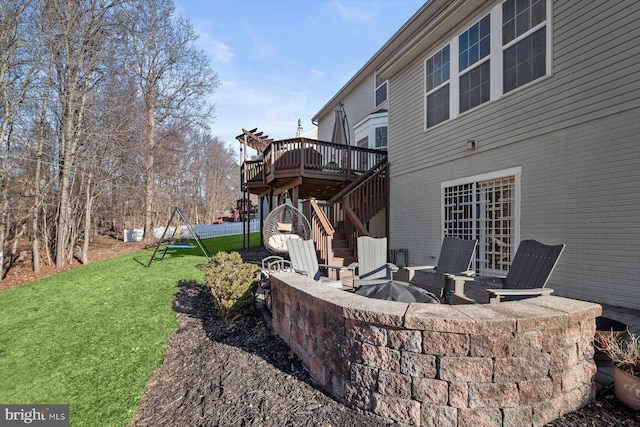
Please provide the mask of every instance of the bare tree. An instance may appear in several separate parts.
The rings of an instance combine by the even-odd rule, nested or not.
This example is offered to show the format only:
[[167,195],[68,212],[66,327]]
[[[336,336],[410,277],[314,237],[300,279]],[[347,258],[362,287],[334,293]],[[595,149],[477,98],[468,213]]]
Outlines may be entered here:
[[126,68],[131,70],[139,86],[140,93],[146,110],[145,137],[145,199],[144,203],[145,221],[145,240],[150,241],[152,229],[156,148],[156,133],[170,118],[202,123],[211,115],[213,107],[206,102],[207,98],[219,84],[217,76],[210,68],[208,59],[203,52],[195,48],[194,43],[197,38],[189,21],[175,15],[175,7],[172,0],[140,0],[133,4],[127,16],[126,44],[131,51],[130,66]]
[[84,122],[88,98],[97,81],[101,77],[98,67],[101,49],[104,43],[105,32],[109,24],[107,20],[108,13],[119,1],[89,0],[52,0],[47,4],[46,15],[48,27],[51,31],[50,44],[56,79],[55,86],[60,109],[58,118],[60,127],[59,142],[59,190],[56,232],[55,263],[58,268],[63,267],[70,259],[69,244],[73,245],[71,233],[73,227],[71,198],[72,182],[78,148],[85,135]]
[[205,183],[204,190],[206,201],[206,215],[210,222],[215,221],[221,213],[234,205],[239,191],[239,169],[236,161],[235,152],[226,146],[224,142],[206,133],[203,137],[203,144],[205,157],[205,161],[203,166],[204,176],[203,182]]
[[[33,21],[38,19],[37,10],[29,0],[8,2],[0,1],[0,145],[0,221],[0,280],[3,276],[1,270],[4,265],[4,249],[10,224],[9,218],[10,196],[9,196],[11,181],[16,179],[17,171],[17,166],[11,158],[14,151],[14,137],[19,126],[16,119],[27,97],[29,88],[33,80],[37,66],[37,52],[32,51],[35,35],[30,25]],[[20,227],[22,234],[24,229]]]
[[214,108],[208,100],[219,83],[204,53],[194,47],[196,36],[188,21],[176,15],[173,0],[20,0],[0,1],[0,265],[4,264],[7,247],[15,254],[20,239],[31,239],[34,271],[39,269],[41,261],[63,267],[74,258],[89,262],[89,243],[99,228],[107,228],[112,232],[143,224],[147,240],[153,224],[165,218],[172,206],[181,205],[197,221],[213,221],[219,212],[231,206],[237,193],[237,168],[232,150],[205,131]]

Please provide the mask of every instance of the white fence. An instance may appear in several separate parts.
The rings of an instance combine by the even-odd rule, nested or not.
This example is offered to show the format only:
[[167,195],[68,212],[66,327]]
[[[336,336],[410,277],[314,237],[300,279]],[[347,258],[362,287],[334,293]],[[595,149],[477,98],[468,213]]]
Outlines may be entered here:
[[[194,229],[201,239],[231,235],[242,234],[243,228],[247,226],[241,222],[224,222],[220,224],[200,225],[193,225]],[[124,231],[124,242],[141,241],[143,237],[143,229],[133,229]],[[249,232],[260,232],[260,224],[259,219],[254,219],[249,222]],[[153,231],[154,238],[160,239],[165,231],[165,227],[156,227]],[[193,238],[185,225],[180,228],[182,238]],[[175,228],[170,226],[166,235],[171,237]]]
[[[243,229],[247,224],[240,222],[224,222],[220,224],[200,225],[192,225],[195,231],[201,239],[239,234],[243,234]],[[260,223],[259,219],[254,219],[249,221],[249,232],[260,232]],[[183,225],[183,237],[188,238],[193,238]]]

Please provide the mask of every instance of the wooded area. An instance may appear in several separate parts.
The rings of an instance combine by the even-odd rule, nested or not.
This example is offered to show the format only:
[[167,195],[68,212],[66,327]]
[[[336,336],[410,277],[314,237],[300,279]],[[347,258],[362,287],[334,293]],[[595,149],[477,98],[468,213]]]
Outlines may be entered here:
[[144,227],[146,241],[152,240],[152,227],[164,223],[176,205],[195,223],[211,223],[239,197],[235,153],[207,129],[215,111],[210,97],[220,83],[205,53],[194,46],[197,37],[189,21],[176,14],[173,0],[0,0],[0,263],[3,276],[16,254],[19,241],[31,241],[34,271],[38,271],[42,261],[62,269],[74,256],[87,263],[89,242],[96,233],[108,231],[122,234],[123,228]]

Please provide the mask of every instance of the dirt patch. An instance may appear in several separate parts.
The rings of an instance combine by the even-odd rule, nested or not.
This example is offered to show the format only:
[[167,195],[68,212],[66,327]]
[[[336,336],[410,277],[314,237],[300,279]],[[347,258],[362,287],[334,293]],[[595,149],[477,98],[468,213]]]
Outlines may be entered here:
[[[0,291],[12,288],[26,283],[71,269],[75,268],[82,265],[78,260],[74,258],[71,263],[61,269],[56,268],[55,265],[46,265],[42,261],[40,271],[36,273],[32,271],[32,255],[30,243],[25,240],[20,243],[18,253],[19,255],[7,272],[5,277],[0,280]],[[89,248],[89,261],[93,262],[109,258],[144,249],[144,244],[140,242],[125,242],[109,235],[98,235],[91,242]],[[5,269],[8,264],[8,258],[5,263]],[[80,247],[75,251],[80,254]],[[40,256],[44,260],[44,254]]]

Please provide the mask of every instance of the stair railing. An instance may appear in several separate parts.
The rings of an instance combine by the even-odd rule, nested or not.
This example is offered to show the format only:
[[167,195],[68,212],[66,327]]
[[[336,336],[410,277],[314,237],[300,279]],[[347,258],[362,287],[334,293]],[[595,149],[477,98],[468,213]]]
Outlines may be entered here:
[[318,253],[318,258],[321,263],[328,263],[333,252],[332,246],[332,242],[335,231],[334,229],[322,208],[320,207],[315,199],[311,199],[303,201],[303,213],[309,220],[311,226],[312,234],[316,249]]
[[368,235],[365,224],[369,221],[381,210],[385,208],[388,202],[388,163],[385,158],[377,164],[369,171],[344,189],[329,201],[335,203],[341,200],[346,223],[351,223],[351,225],[358,236]]

